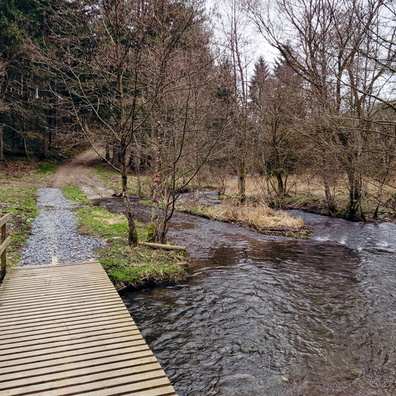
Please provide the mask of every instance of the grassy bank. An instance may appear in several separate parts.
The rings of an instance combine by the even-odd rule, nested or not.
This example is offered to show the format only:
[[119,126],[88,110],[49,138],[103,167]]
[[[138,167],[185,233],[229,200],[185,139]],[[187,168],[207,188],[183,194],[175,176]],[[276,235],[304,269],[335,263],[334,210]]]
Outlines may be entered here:
[[11,234],[11,244],[7,251],[8,265],[11,266],[15,265],[19,262],[21,249],[27,240],[31,230],[31,224],[38,213],[36,205],[37,199],[37,188],[44,187],[48,178],[56,168],[56,164],[48,162],[36,163],[21,161],[9,161],[8,166],[0,165],[0,217],[8,213],[12,213],[12,218],[8,228],[9,234]]
[[[73,186],[69,186],[62,190],[66,198],[73,200],[82,205],[75,212],[79,219],[79,229],[82,233],[105,240],[107,245],[97,250],[98,259],[117,288],[138,288],[167,283],[176,283],[186,277],[187,273],[186,258],[184,252],[158,250],[142,246],[132,248],[128,245],[127,236],[128,227],[125,215],[108,212],[105,207],[90,206],[82,192]],[[139,241],[147,241],[147,229],[145,225],[137,222]]]
[[37,187],[15,186],[4,185],[2,182],[0,185],[0,217],[8,213],[12,213],[12,218],[10,223],[8,226],[8,231],[11,236],[11,243],[7,251],[8,265],[11,266],[16,265],[20,259],[20,250],[29,237],[32,222],[39,212],[36,207],[37,195]]

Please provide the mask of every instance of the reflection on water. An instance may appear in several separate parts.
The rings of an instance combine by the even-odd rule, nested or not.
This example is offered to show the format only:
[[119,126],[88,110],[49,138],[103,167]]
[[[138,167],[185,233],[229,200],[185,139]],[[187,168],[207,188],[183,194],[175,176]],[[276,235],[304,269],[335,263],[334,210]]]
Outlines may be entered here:
[[359,224],[312,215],[301,214],[314,229],[313,240],[304,241],[258,235],[234,226],[185,215],[176,215],[172,229],[172,239],[189,247],[193,269],[191,277],[181,285],[134,293],[124,293],[123,299],[146,339],[163,366],[180,396],[217,395],[251,396],[282,395],[395,395],[396,339],[396,295],[395,224]]

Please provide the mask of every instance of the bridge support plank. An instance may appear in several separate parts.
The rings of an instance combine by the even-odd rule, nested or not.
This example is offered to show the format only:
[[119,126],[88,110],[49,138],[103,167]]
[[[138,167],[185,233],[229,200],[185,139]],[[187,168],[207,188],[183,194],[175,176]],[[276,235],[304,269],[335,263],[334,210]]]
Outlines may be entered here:
[[142,337],[134,322],[100,264],[96,262],[44,266],[18,267],[9,270],[0,288],[0,395],[43,395],[47,396],[86,395],[104,395],[177,396],[166,375]]

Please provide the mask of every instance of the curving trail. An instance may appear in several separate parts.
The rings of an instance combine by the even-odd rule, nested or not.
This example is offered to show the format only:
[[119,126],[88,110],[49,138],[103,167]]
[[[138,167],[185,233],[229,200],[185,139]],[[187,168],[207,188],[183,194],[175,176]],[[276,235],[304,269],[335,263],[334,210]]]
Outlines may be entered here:
[[56,173],[52,177],[49,181],[48,187],[53,188],[61,188],[69,184],[73,184],[80,188],[84,192],[88,199],[95,199],[109,197],[115,192],[105,187],[90,166],[99,159],[98,155],[93,149],[89,149],[60,167]]
[[96,258],[94,248],[101,246],[103,242],[96,239],[77,234],[76,219],[71,211],[75,204],[65,199],[60,189],[69,184],[74,184],[84,192],[89,200],[111,196],[113,192],[105,187],[90,166],[94,162],[98,159],[98,155],[91,149],[81,154],[59,168],[49,181],[48,188],[40,188],[38,192],[38,198],[39,215],[32,224],[32,232],[23,251],[19,266],[82,262]]

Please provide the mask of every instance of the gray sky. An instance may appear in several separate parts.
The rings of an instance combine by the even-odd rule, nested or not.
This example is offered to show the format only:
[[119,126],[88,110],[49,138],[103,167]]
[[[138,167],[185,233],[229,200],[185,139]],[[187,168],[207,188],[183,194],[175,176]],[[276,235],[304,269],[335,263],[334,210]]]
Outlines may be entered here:
[[[250,73],[253,69],[254,64],[261,55],[272,66],[277,56],[277,52],[273,47],[269,45],[257,30],[253,22],[246,17],[243,17],[243,29],[241,29],[244,33],[243,35],[249,44],[246,44],[243,49],[245,55],[246,63]],[[205,0],[206,8],[213,24],[215,37],[216,41],[224,42],[225,38],[224,30],[227,28],[227,7],[224,3],[229,4],[233,1],[239,2],[236,0],[224,0],[220,1],[212,0]],[[213,10],[216,10],[217,15],[213,15]]]

